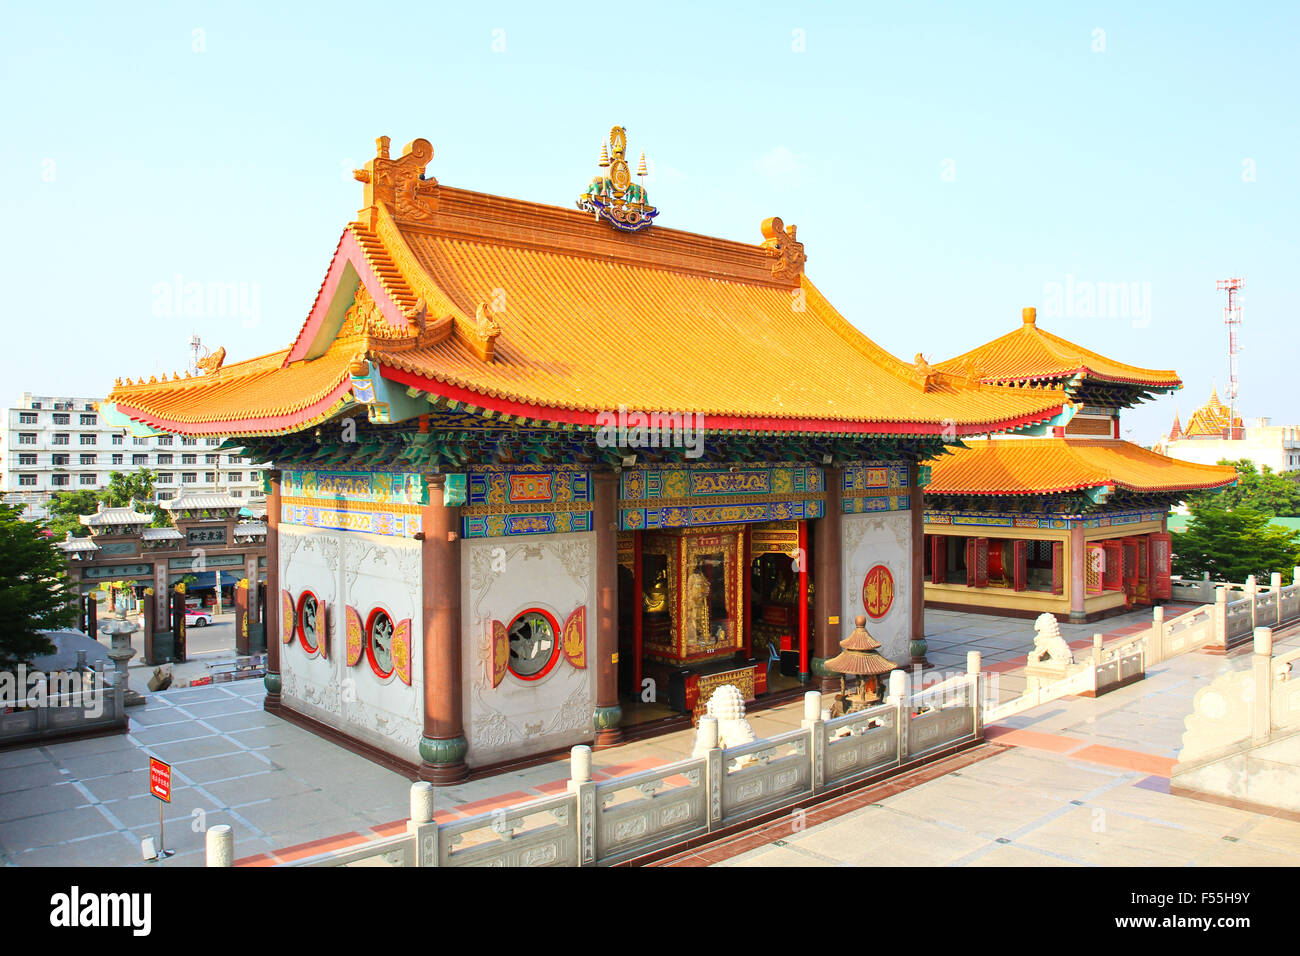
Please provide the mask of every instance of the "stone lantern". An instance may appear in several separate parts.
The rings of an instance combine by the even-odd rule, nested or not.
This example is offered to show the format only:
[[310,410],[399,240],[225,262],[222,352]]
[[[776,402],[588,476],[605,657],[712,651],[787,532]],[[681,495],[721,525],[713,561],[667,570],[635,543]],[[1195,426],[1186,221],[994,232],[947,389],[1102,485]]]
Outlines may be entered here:
[[100,628],[100,632],[110,637],[111,645],[107,653],[109,658],[114,662],[116,671],[116,681],[120,682],[123,689],[124,706],[136,706],[144,703],[144,696],[130,689],[127,665],[136,652],[131,645],[131,635],[139,630],[138,624],[126,619],[124,612],[118,617],[107,622]]

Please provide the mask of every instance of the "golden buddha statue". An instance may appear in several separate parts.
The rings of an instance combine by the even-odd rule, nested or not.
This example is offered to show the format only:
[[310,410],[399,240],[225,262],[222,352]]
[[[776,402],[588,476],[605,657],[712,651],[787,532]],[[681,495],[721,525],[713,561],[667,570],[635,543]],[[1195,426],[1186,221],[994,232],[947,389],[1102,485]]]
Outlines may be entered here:
[[707,644],[710,636],[709,619],[709,602],[711,587],[708,579],[704,572],[701,564],[697,563],[688,578],[686,589],[687,605],[687,629],[686,633],[687,643],[699,646]]
[[645,613],[651,614],[664,612],[667,608],[667,575],[665,569],[660,569],[656,575],[651,588],[643,593],[643,606]]

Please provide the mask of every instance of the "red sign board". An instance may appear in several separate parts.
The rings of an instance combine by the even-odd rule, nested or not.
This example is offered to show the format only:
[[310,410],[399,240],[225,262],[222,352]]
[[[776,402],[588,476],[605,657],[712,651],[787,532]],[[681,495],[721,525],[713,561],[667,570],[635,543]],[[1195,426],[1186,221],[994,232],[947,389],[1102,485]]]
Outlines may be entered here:
[[171,793],[171,766],[151,757],[149,769],[150,793],[161,800],[170,803]]

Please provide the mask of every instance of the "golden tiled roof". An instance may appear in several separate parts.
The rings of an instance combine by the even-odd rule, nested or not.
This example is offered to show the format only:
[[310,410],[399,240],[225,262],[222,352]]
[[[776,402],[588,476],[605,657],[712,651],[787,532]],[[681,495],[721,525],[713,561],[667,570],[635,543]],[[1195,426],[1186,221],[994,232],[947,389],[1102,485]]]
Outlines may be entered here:
[[1058,412],[1067,399],[1062,390],[992,387],[895,358],[855,329],[802,274],[802,263],[777,262],[770,241],[745,244],[656,227],[633,235],[615,231],[585,213],[445,187],[424,179],[402,191],[394,209],[378,198],[349,226],[339,246],[361,250],[367,292],[387,311],[369,310],[366,324],[345,322],[333,344],[322,330],[320,302],[289,349],[180,382],[118,385],[108,398],[129,416],[169,431],[253,434],[298,429],[331,413],[348,389],[348,367],[373,361],[395,383],[542,420],[551,412],[591,416],[620,409],[704,413],[706,427],[769,430],[979,434],[1042,421]]
[[1036,309],[1023,309],[1022,327],[936,366],[945,371],[968,374],[988,383],[1039,382],[1058,380],[1080,374],[1095,380],[1160,388],[1179,388],[1182,382],[1175,371],[1149,369],[1118,362],[1044,330],[1036,325]]
[[288,349],[221,368],[216,374],[159,382],[117,384],[108,397],[121,412],[165,430],[189,434],[258,434],[286,430],[272,425],[262,425],[291,415],[303,427],[328,416],[350,384],[348,366],[356,344],[340,338],[320,359],[284,364]]
[[1108,439],[1029,438],[974,441],[967,447],[931,461],[931,478],[925,489],[925,494],[980,495],[1048,494],[1104,487],[1142,492],[1198,490],[1227,486],[1237,479],[1235,470],[1227,466],[1197,464],[1163,456],[1123,440]]

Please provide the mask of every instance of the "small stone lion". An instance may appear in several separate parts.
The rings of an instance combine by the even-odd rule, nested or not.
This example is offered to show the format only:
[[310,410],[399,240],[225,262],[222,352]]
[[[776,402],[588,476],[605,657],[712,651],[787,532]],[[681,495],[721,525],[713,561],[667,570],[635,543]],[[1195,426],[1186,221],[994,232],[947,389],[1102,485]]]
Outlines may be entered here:
[[1027,657],[1027,665],[1048,661],[1063,666],[1074,663],[1073,653],[1060,633],[1058,622],[1053,614],[1044,611],[1035,621],[1035,636],[1034,647]]
[[[715,718],[718,723],[719,748],[735,747],[755,741],[757,737],[751,726],[745,717],[745,704],[743,695],[736,686],[728,684],[718,687],[707,702],[706,715]],[[702,756],[702,743],[698,735],[694,756]]]

